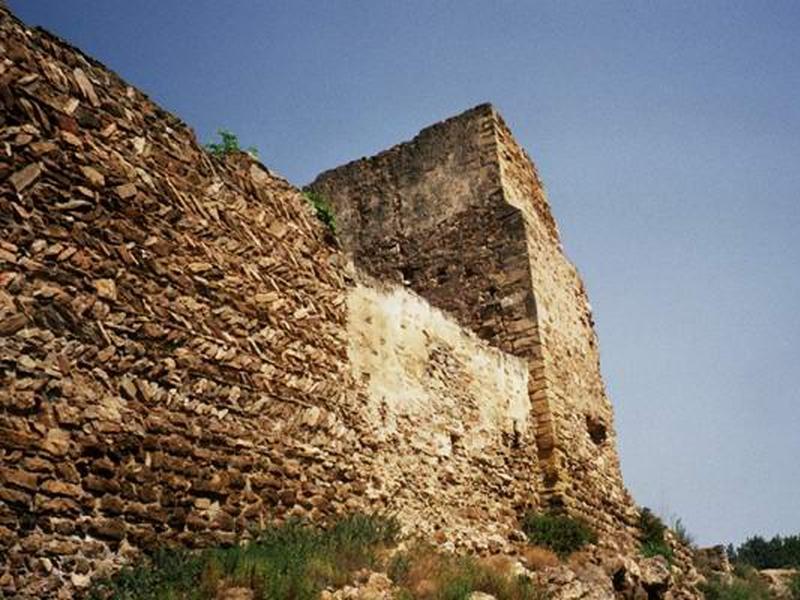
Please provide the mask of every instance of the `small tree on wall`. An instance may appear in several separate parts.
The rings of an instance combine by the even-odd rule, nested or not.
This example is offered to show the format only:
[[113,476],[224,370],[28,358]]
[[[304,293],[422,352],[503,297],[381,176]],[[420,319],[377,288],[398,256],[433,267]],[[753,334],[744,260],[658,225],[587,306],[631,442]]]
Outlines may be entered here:
[[[242,151],[239,144],[238,137],[230,131],[225,129],[219,129],[217,133],[220,139],[219,143],[211,142],[207,143],[205,147],[210,153],[219,158],[238,152]],[[244,150],[254,158],[258,158],[258,150],[251,146]]]

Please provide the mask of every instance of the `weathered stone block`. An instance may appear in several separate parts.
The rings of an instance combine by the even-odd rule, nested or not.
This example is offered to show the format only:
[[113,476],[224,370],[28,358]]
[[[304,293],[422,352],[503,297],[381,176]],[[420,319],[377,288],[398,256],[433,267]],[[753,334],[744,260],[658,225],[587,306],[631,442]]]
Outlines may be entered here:
[[45,493],[57,496],[63,496],[77,499],[82,496],[83,492],[80,486],[57,480],[47,480],[40,486],[40,490]]
[[0,500],[7,503],[12,506],[17,507],[24,508],[30,505],[32,498],[29,494],[22,491],[0,486]]
[[120,483],[116,480],[99,477],[91,474],[83,478],[82,485],[84,489],[100,494],[116,494],[120,492],[121,488]]
[[31,491],[37,490],[38,474],[11,469],[0,468],[0,482],[9,485],[22,488]]
[[44,514],[67,515],[78,515],[81,511],[81,507],[76,501],[69,498],[62,497],[58,498],[53,498],[37,494],[35,498],[35,505],[37,512]]
[[126,532],[126,526],[122,521],[114,519],[95,519],[89,522],[89,532],[93,535],[101,539],[107,540],[118,541],[122,540],[125,536]]

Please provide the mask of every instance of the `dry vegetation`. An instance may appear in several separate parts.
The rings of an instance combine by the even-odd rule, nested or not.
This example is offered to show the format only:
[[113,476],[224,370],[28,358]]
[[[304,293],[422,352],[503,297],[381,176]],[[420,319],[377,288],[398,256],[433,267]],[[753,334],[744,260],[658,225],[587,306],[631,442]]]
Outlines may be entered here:
[[[490,594],[499,600],[528,600],[542,597],[528,578],[513,574],[513,562],[503,556],[480,560],[443,553],[428,545],[414,545],[405,551],[392,551],[398,531],[397,523],[392,519],[374,516],[354,515],[325,528],[293,521],[263,531],[250,542],[237,546],[213,549],[193,553],[183,550],[164,550],[144,559],[138,564],[94,585],[90,597],[94,599],[203,600],[217,598],[225,589],[244,588],[251,591],[256,599],[310,600],[319,597],[323,589],[334,590],[354,582],[358,573],[366,570],[387,572],[392,580],[394,597],[427,600],[461,600],[478,591]],[[549,564],[555,556],[548,551],[531,549],[541,565]]]
[[543,569],[549,567],[556,567],[559,563],[559,558],[554,552],[544,547],[532,545],[525,547],[521,550],[521,556],[523,564],[529,569],[534,571]]
[[455,556],[438,552],[431,546],[419,545],[394,556],[389,566],[389,575],[398,588],[398,597],[402,599],[437,600],[454,600],[466,598],[473,592],[481,592],[489,594],[500,600],[521,600],[541,598],[542,594],[536,589],[527,577],[515,575],[512,569],[512,563],[508,558],[499,556],[480,560],[469,557]]

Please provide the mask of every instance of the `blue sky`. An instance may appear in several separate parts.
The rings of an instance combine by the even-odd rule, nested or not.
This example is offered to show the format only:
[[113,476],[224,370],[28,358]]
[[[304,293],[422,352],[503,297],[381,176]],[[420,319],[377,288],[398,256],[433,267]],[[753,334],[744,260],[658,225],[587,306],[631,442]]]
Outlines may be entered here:
[[301,1],[10,0],[9,4],[23,20],[49,28],[98,59],[191,125],[204,141],[220,126],[236,132],[244,146],[258,146],[263,161],[298,185],[307,183],[320,171],[409,139],[422,127],[484,101],[493,101],[540,168],[568,253],[586,280],[599,332],[603,373],[614,404],[625,480],[638,502],[680,517],[702,544],[742,540],[750,534],[800,533],[800,77],[800,2],[726,2],[587,2]]

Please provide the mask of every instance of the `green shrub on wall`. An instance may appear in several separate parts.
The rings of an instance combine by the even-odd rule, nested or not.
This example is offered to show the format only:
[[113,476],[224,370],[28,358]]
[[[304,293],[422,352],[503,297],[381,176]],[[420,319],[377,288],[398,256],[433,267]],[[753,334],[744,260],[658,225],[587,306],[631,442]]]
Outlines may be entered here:
[[[326,198],[320,194],[310,190],[302,191],[304,197],[312,207],[317,218],[326,225],[335,238],[336,233],[336,224],[334,212]],[[237,135],[226,129],[219,129],[217,133],[219,137],[219,142],[210,142],[204,145],[209,153],[219,158],[223,158],[232,154],[243,151],[240,146]],[[244,150],[254,158],[258,158],[258,149],[251,147]]]
[[564,514],[550,512],[552,513],[529,513],[524,516],[521,525],[522,529],[527,536],[530,543],[548,548],[563,558],[587,544],[596,543],[597,537],[594,531],[584,522]]
[[[207,143],[205,147],[210,153],[219,158],[222,158],[230,154],[242,151],[239,144],[238,137],[233,133],[225,129],[219,129],[217,133],[220,139],[219,143],[211,142]],[[252,146],[243,151],[258,159],[258,150]]]
[[687,547],[694,547],[694,539],[693,537],[684,524],[681,518],[676,518],[672,525],[672,530],[678,540]]
[[638,525],[642,535],[642,542],[641,551],[644,557],[663,556],[670,562],[673,557],[673,552],[667,543],[664,535],[667,528],[661,519],[647,507],[643,507],[641,511]]
[[329,228],[332,234],[336,235],[336,227],[335,216],[329,203],[325,197],[318,193],[307,189],[303,194],[306,199],[313,208],[317,218]]

